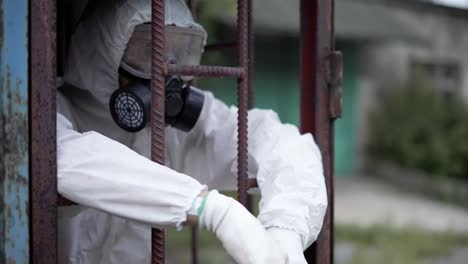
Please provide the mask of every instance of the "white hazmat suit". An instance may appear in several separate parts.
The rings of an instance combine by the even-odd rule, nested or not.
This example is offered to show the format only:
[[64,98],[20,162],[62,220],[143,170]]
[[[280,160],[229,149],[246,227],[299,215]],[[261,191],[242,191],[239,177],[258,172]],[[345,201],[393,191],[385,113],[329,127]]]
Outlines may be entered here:
[[[136,25],[151,21],[151,0],[107,1],[101,1],[95,10],[81,22],[72,38],[64,78],[67,85],[58,91],[57,137],[58,171],[58,189],[60,194],[81,205],[59,208],[59,263],[150,263],[150,228],[162,226],[181,227],[197,196],[206,189],[235,189],[236,177],[237,112],[235,107],[230,108],[206,92],[202,112],[194,128],[188,134],[170,127],[166,128],[166,167],[150,161],[150,127],[136,133],[130,133],[123,130],[114,123],[108,108],[109,97],[118,87],[118,69],[127,44]],[[275,112],[262,110],[250,110],[249,115],[249,177],[257,177],[261,195],[259,221],[274,239],[289,241],[279,246],[288,252],[289,263],[301,263],[302,251],[316,239],[321,227],[327,204],[320,152],[310,134],[301,135],[295,126],[281,124]],[[200,27],[193,20],[182,0],[166,0],[166,24],[182,27]],[[208,212],[200,217],[205,227],[214,232],[230,232],[209,227],[212,215]],[[252,240],[259,233],[262,238],[264,231],[252,232]],[[262,263],[253,258],[250,263]],[[212,204],[219,200],[212,198]],[[218,193],[208,195],[216,197]]]

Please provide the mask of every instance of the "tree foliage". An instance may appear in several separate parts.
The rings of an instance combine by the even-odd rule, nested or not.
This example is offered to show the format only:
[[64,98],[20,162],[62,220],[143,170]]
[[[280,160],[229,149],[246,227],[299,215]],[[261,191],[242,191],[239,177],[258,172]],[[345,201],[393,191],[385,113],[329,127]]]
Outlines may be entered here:
[[396,85],[389,89],[383,89],[379,97],[381,102],[371,112],[369,123],[369,136],[366,151],[370,160],[374,162],[390,161],[404,167],[419,169],[434,175],[464,178],[468,180],[468,128],[468,110],[467,105],[463,98],[452,95],[445,95],[420,78],[405,85]]

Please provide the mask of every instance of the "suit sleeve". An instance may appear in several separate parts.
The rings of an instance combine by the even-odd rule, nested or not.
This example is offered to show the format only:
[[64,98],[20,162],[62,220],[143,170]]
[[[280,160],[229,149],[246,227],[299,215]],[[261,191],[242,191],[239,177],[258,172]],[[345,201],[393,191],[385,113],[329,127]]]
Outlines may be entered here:
[[79,204],[98,209],[125,218],[150,224],[154,226],[177,226],[186,220],[186,213],[190,208],[194,199],[205,187],[194,179],[188,176],[153,162],[119,143],[95,132],[78,133],[73,128],[72,124],[61,114],[57,114],[57,152],[58,174],[58,191],[64,197]]

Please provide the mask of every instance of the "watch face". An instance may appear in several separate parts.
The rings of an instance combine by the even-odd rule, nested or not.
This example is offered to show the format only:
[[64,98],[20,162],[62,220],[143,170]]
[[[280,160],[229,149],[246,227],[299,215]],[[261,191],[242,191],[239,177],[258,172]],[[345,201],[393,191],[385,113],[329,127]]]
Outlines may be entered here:
[[132,132],[138,131],[144,128],[146,124],[147,119],[145,115],[144,106],[142,102],[136,95],[132,93],[127,91],[121,90],[121,91],[114,93],[111,99],[110,103],[111,113],[114,120],[119,126],[125,130]]

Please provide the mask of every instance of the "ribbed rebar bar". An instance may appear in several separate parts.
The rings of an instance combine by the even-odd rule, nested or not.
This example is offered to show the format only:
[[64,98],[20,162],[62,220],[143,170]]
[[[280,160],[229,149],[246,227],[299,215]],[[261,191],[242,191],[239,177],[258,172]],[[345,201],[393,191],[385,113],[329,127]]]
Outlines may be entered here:
[[252,12],[253,4],[253,0],[247,0],[248,2],[248,9],[247,11],[248,15],[247,19],[248,41],[248,69],[247,67],[248,74],[247,78],[248,84],[248,106],[249,110],[253,108],[254,108],[254,88],[253,84],[254,78],[254,41],[253,18]]
[[[165,159],[164,144],[165,116],[165,80],[163,68],[164,66],[164,49],[165,41],[164,36],[165,14],[164,16],[165,9],[164,5],[165,0],[152,0],[152,69],[151,92],[151,159],[156,162],[163,164]],[[151,254],[152,264],[164,264],[165,260],[165,250],[164,239],[165,233],[163,229],[152,229],[152,236]]]
[[248,187],[249,189],[253,188],[257,188],[258,186],[257,180],[252,178],[249,178],[247,182]]
[[237,33],[239,65],[244,71],[244,76],[238,80],[238,169],[238,191],[238,200],[245,206],[247,203],[247,192],[248,188],[247,175],[248,162],[247,157],[247,147],[248,149],[247,138],[248,125],[247,121],[248,101],[248,60],[248,5],[247,0],[238,0]]
[[[253,23],[252,10],[253,0],[248,0],[248,15],[247,19],[248,39],[248,70],[247,68],[248,74],[247,78],[248,86],[248,110],[254,108],[254,89],[253,85],[254,71],[254,38]],[[247,195],[247,201],[246,208],[251,212],[253,212],[254,204],[254,198],[252,194]],[[248,184],[249,188],[252,188],[251,184],[250,179]],[[255,188],[257,184],[255,180]]]
[[198,227],[192,227],[191,230],[191,263],[194,264],[198,264],[199,262],[199,254],[198,249],[199,251],[198,242],[198,236],[199,232],[198,231]]
[[173,75],[183,75],[201,77],[231,77],[242,78],[244,75],[244,69],[240,67],[233,67],[211,66],[193,66],[170,64],[166,64],[166,74]]

